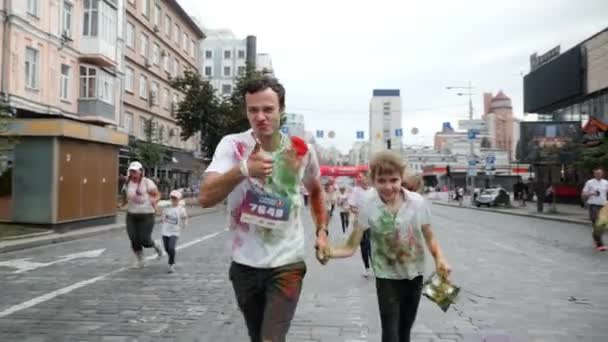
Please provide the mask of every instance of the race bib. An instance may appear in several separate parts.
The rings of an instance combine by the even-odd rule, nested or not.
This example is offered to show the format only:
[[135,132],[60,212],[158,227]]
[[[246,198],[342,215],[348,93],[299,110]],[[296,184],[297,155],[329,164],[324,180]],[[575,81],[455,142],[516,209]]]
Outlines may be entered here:
[[252,191],[248,191],[242,203],[242,209],[240,219],[242,222],[270,229],[277,229],[284,228],[288,223],[290,215],[291,202],[289,198],[277,196],[271,194]]
[[165,215],[165,222],[169,224],[176,225],[178,224],[178,217],[173,215]]

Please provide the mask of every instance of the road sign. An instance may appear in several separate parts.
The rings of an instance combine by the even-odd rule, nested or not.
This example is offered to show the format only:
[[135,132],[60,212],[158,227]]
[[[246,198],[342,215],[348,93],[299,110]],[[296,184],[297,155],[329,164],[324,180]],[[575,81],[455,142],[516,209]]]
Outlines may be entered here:
[[484,121],[480,119],[473,119],[469,120],[459,120],[458,125],[459,125],[459,129],[467,130],[472,129],[481,130],[485,129],[486,126]]
[[470,176],[476,176],[477,174],[477,170],[476,165],[470,165],[468,166],[467,175]]
[[322,130],[317,130],[316,133],[316,137],[319,138],[323,138],[324,136],[324,131]]
[[364,131],[357,131],[356,134],[356,138],[359,139],[364,139]]
[[288,126],[284,126],[282,127],[281,128],[281,132],[285,134],[289,134],[289,128]]
[[476,129],[469,129],[467,133],[467,136],[469,140],[475,140],[477,135],[479,134],[479,131]]
[[395,128],[395,136],[397,137],[401,137],[403,136],[403,132],[401,128],[397,128],[396,130]]

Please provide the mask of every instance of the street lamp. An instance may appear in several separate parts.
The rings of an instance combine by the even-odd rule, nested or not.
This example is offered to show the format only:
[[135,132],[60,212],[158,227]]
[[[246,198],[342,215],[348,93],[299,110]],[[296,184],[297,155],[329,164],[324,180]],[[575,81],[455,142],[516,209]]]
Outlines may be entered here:
[[[447,90],[458,89],[463,89],[467,92],[458,92],[457,95],[460,96],[468,96],[469,100],[469,120],[473,120],[473,112],[472,97],[473,94],[471,90],[475,88],[471,86],[471,81],[469,81],[467,86],[447,86],[446,88]],[[474,148],[474,139],[469,139],[470,141],[469,162],[475,159]],[[471,184],[469,190],[472,196],[475,190],[475,176],[470,176]],[[469,177],[467,173],[467,186],[468,184]]]

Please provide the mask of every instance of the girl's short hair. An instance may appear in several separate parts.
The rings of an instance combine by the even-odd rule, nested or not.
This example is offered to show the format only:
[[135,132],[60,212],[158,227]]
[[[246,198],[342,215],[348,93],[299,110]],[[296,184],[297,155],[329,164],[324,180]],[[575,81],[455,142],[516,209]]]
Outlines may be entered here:
[[377,176],[398,173],[402,178],[405,170],[405,165],[400,155],[394,152],[386,150],[376,153],[373,157],[370,163],[370,170],[372,182]]

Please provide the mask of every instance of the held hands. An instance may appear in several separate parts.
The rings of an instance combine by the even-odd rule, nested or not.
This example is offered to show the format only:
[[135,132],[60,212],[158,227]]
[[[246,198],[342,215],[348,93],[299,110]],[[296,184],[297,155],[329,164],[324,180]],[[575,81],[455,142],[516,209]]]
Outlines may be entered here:
[[246,162],[249,176],[259,178],[264,178],[269,176],[272,174],[273,166],[273,160],[262,152],[259,142],[255,145],[254,149]]
[[315,246],[316,252],[316,257],[319,262],[323,265],[327,264],[330,258],[330,247],[327,241],[327,237],[326,230],[321,231],[323,232],[319,232],[316,242]]

